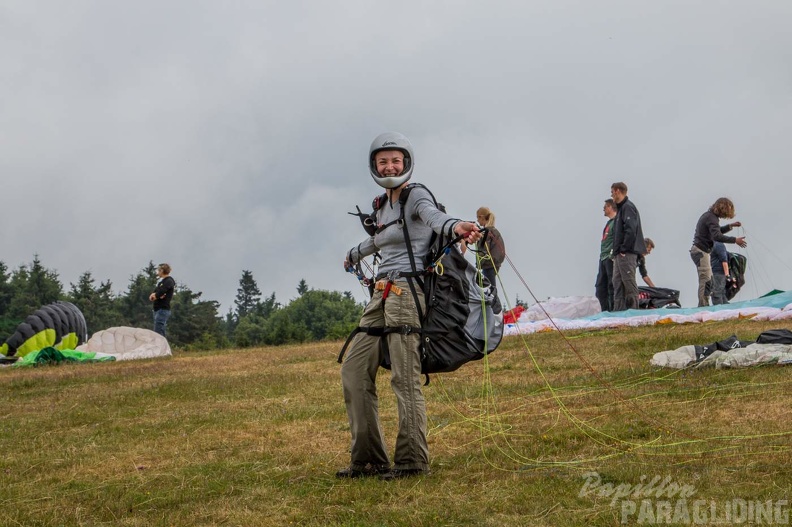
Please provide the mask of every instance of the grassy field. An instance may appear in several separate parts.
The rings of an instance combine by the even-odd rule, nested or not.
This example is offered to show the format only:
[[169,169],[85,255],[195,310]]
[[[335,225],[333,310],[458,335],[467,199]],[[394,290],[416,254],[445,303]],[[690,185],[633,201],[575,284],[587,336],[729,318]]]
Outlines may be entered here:
[[[667,502],[706,500],[709,516],[677,517],[677,525],[722,519],[735,500],[748,503],[789,500],[792,478],[791,367],[770,366],[739,370],[658,370],[647,363],[654,353],[688,344],[706,344],[735,334],[746,341],[783,324],[740,321],[691,325],[669,325],[561,335],[549,333],[507,339],[487,362],[469,364],[457,372],[434,377],[425,391],[429,416],[432,474],[422,478],[385,482],[374,479],[338,481],[333,472],[348,464],[349,435],[336,358],[340,343],[202,353],[176,353],[173,359],[0,370],[0,446],[0,526],[103,525],[123,526],[276,525],[426,525],[543,526],[668,524]],[[381,417],[391,447],[395,436],[396,411],[387,371],[379,376]],[[612,495],[613,488],[649,499],[649,510],[622,517],[626,501]],[[667,481],[645,489],[652,479]]]

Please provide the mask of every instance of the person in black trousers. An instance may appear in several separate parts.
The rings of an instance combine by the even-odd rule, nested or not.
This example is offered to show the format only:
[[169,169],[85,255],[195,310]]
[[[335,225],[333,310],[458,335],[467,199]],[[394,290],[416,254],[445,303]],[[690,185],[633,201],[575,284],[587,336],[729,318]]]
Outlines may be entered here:
[[595,283],[595,295],[599,301],[602,312],[611,311],[614,303],[613,296],[613,226],[617,212],[615,203],[613,199],[606,199],[603,208],[603,213],[608,219],[602,233],[601,242],[601,247],[597,277]]

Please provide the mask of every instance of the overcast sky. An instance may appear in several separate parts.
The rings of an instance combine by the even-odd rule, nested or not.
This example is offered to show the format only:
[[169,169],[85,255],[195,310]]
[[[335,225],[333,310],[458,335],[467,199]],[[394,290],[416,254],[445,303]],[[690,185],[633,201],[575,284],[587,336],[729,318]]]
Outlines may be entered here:
[[[367,156],[370,140],[383,131],[398,130],[410,137],[415,149],[414,181],[425,183],[456,217],[473,218],[478,205],[493,209],[512,261],[537,298],[594,294],[603,206],[612,182],[625,181],[642,217],[644,231],[658,246],[646,262],[655,285],[680,289],[684,306],[696,305],[696,272],[688,254],[696,219],[721,195],[733,198],[748,241],[749,281],[738,299],[754,298],[772,288],[792,289],[792,246],[789,242],[792,147],[792,4],[789,0],[719,1],[690,0],[404,1],[220,1],[0,0],[0,170],[3,220],[0,224],[0,259],[11,268],[30,263],[37,253],[46,267],[57,270],[66,289],[88,269],[98,281],[110,279],[119,293],[148,261],[171,263],[176,280],[230,308],[243,270],[251,270],[262,292],[288,303],[302,278],[311,288],[351,292],[362,302],[366,297],[354,277],[342,271],[343,254],[365,236],[356,219],[345,214],[357,205],[366,210],[380,190],[367,173]],[[508,264],[502,268],[506,297],[533,301]]]

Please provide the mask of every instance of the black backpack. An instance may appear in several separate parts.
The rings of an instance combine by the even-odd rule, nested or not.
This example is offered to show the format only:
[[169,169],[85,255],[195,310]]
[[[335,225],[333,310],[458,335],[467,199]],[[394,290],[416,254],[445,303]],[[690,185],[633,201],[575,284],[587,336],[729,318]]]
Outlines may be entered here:
[[[413,183],[404,188],[400,194],[401,218],[406,244],[411,262],[412,272],[406,275],[413,295],[417,297],[416,288],[420,287],[424,292],[426,312],[418,314],[422,322],[422,327],[358,327],[350,334],[338,357],[339,364],[354,336],[361,332],[382,337],[380,341],[383,354],[381,366],[390,370],[391,363],[385,336],[392,332],[421,333],[420,346],[422,373],[427,374],[453,371],[470,361],[479,360],[497,348],[503,336],[503,313],[496,299],[493,285],[467,260],[456,246],[460,239],[450,229],[439,236],[433,234],[429,253],[418,258],[412,253],[408,230],[403,222],[405,206],[412,189],[419,186],[427,190],[438,208],[445,211],[444,207],[437,202],[433,194],[421,184]],[[387,194],[374,199],[372,214],[350,213],[359,216],[366,232],[372,235],[377,232],[376,213],[387,200]],[[378,228],[384,230],[389,224]]]
[[639,286],[639,309],[670,308],[680,308],[679,294],[681,293],[677,290],[666,288]]
[[767,330],[761,333],[756,339],[756,343],[761,344],[775,344],[792,345],[792,332],[788,329],[775,329],[771,330]]
[[730,300],[735,297],[740,290],[745,284],[745,276],[747,265],[747,258],[742,254],[728,252],[728,262],[730,273],[730,280],[727,280],[726,287],[726,299]]

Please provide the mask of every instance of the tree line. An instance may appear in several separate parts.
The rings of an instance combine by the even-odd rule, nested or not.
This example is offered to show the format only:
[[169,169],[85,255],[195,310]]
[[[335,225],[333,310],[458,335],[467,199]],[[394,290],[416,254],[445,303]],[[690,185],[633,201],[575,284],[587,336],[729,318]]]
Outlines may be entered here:
[[[297,286],[298,297],[284,305],[277,301],[274,293],[264,299],[251,271],[243,269],[233,307],[222,317],[218,301],[202,299],[202,293],[194,291],[186,284],[178,282],[171,306],[172,314],[168,324],[168,340],[173,348],[191,350],[290,344],[329,339],[344,339],[357,325],[363,308],[348,291],[343,293],[311,289],[303,279]],[[17,325],[41,306],[60,300],[72,302],[82,311],[90,334],[113,326],[127,326],[152,329],[152,308],[148,298],[157,283],[156,267],[151,261],[130,279],[125,291],[116,293],[110,280],[97,281],[90,271],[84,272],[66,291],[56,271],[45,267],[36,254],[32,262],[11,270],[0,260],[0,344],[13,333]]]

